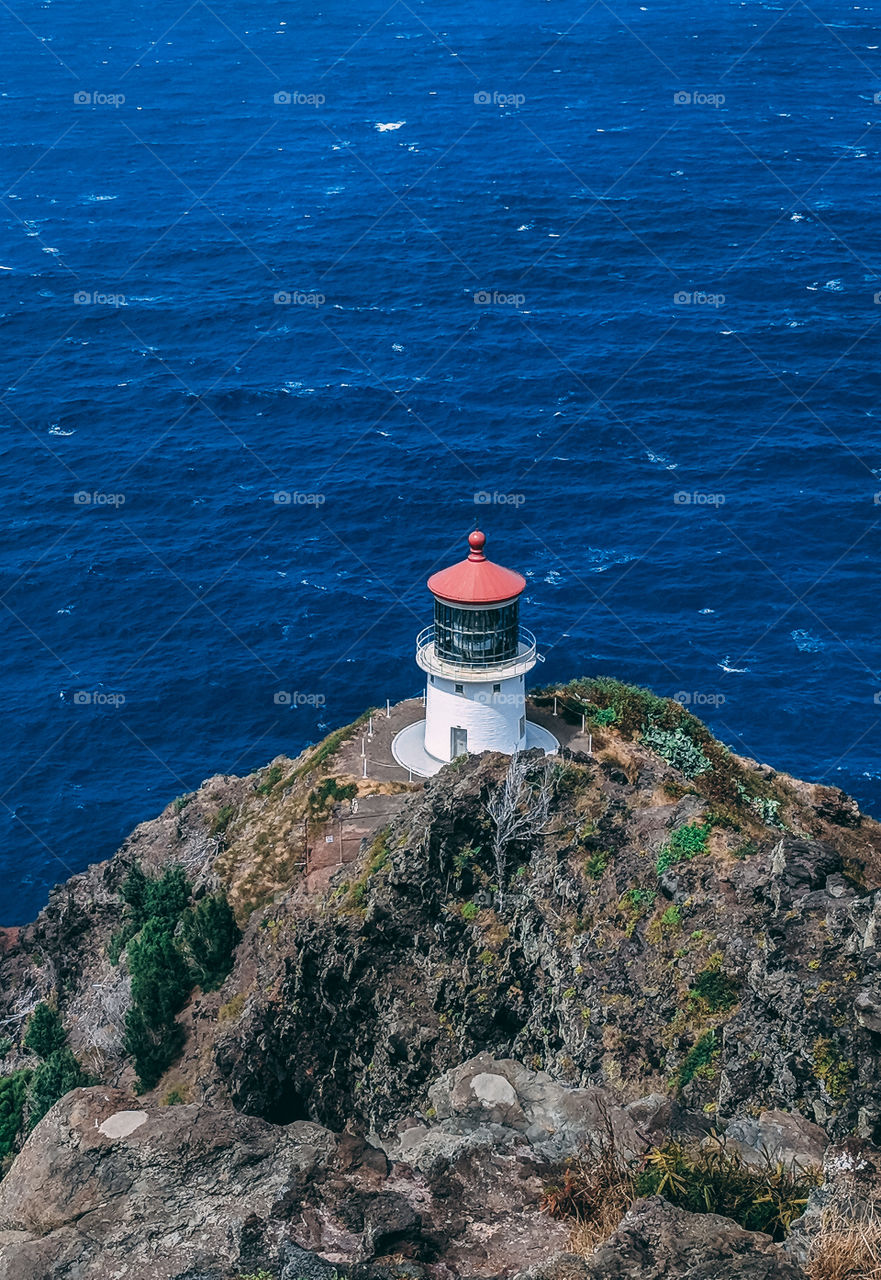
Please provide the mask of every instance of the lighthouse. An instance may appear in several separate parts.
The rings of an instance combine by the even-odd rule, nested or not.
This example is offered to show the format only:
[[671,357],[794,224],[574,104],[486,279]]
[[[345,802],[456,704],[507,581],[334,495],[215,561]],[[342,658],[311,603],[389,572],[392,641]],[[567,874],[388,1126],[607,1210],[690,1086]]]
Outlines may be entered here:
[[477,529],[468,536],[469,553],[465,559],[432,575],[426,584],[434,599],[434,622],[416,637],[416,661],[426,675],[425,718],[404,728],[394,739],[391,748],[397,761],[418,776],[429,776],[459,755],[493,750],[509,754],[539,746],[551,754],[559,745],[551,733],[526,719],[525,678],[539,659],[534,635],[519,624],[520,598],[527,584],[523,576],[486,558],[486,535]]

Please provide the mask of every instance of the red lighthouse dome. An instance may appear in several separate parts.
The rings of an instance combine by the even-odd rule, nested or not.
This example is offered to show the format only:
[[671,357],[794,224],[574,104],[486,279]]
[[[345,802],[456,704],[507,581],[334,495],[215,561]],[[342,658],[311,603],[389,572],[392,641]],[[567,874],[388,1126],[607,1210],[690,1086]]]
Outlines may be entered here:
[[526,579],[520,574],[488,560],[484,553],[486,538],[482,531],[474,530],[469,536],[470,553],[464,560],[432,575],[427,582],[428,588],[435,597],[452,604],[469,605],[495,605],[518,598],[526,586]]

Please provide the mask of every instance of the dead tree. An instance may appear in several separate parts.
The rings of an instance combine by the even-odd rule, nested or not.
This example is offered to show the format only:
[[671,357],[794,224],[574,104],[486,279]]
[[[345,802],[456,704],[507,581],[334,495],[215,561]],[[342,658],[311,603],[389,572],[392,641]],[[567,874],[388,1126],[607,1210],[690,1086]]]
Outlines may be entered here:
[[503,781],[484,805],[493,825],[492,848],[498,880],[500,901],[503,901],[508,867],[509,848],[514,842],[531,840],[542,834],[547,824],[555,777],[553,764],[546,760],[537,766],[516,752],[512,757]]

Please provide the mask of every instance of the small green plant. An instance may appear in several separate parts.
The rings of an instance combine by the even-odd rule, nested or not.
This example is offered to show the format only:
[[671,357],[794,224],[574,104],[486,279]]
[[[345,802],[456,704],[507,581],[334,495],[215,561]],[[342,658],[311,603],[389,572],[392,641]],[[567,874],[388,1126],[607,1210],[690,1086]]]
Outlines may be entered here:
[[710,823],[693,823],[680,826],[673,831],[669,839],[661,848],[656,864],[657,875],[661,876],[672,866],[682,861],[692,859],[706,851],[708,837],[711,829]]
[[588,876],[594,879],[600,879],[605,871],[609,863],[610,855],[607,850],[601,850],[589,855],[585,862],[585,870]]
[[642,732],[641,742],[654,751],[686,777],[692,779],[705,772],[711,767],[711,763],[702,749],[681,726],[670,730],[656,725],[651,725]]
[[475,902],[471,901],[462,904],[460,911],[462,918],[469,922],[474,920],[479,915],[479,908]]
[[716,967],[708,967],[697,974],[689,990],[689,999],[704,1008],[711,1014],[728,1010],[738,1002],[740,991],[738,983]]
[[177,796],[172,803],[173,812],[178,815],[183,811],[192,800],[194,793],[190,792]]
[[455,853],[453,857],[453,869],[457,878],[461,878],[467,870],[469,870],[481,851],[480,847],[472,845],[468,845]]
[[822,1081],[830,1097],[838,1101],[847,1095],[853,1069],[852,1065],[843,1058],[834,1042],[827,1037],[820,1037],[814,1041],[812,1048],[817,1077]]
[[222,837],[225,833],[236,812],[236,808],[231,804],[223,804],[218,810],[211,822],[209,829],[211,836]]
[[681,924],[681,908],[677,905],[670,905],[661,916],[660,922],[663,927],[671,929],[678,929]]
[[12,1039],[8,1036],[0,1036],[0,1058],[6,1055],[12,1047],[13,1043]]
[[705,1078],[711,1074],[713,1060],[717,1052],[715,1032],[711,1029],[701,1036],[686,1056],[679,1069],[677,1076],[677,1081],[680,1088],[688,1084],[697,1076]]
[[57,1011],[45,1003],[40,1003],[35,1008],[29,1020],[24,1039],[24,1046],[41,1058],[46,1059],[55,1051],[64,1047],[67,1038]]

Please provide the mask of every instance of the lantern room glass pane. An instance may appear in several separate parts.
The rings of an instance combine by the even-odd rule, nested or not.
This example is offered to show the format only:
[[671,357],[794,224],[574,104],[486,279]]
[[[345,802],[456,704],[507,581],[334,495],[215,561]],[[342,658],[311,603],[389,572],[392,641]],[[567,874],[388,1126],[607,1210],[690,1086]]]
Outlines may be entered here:
[[519,618],[519,601],[500,607],[489,607],[481,609],[463,609],[435,600],[435,651],[441,659],[467,666],[489,665],[515,658],[518,652]]

